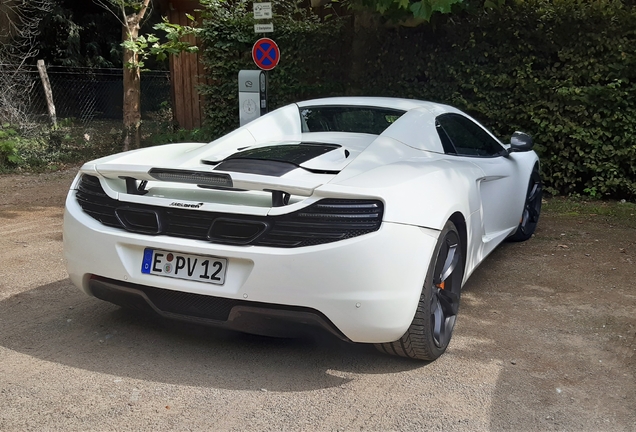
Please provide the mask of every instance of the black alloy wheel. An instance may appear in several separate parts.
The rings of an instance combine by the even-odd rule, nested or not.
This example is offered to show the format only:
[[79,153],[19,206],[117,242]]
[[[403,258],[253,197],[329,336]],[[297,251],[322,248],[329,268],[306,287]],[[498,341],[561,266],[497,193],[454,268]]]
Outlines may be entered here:
[[457,266],[461,260],[461,253],[458,234],[451,230],[446,236],[438,255],[432,288],[432,293],[430,305],[430,313],[433,341],[438,348],[446,348],[450,341],[459,307],[461,281],[458,277],[460,272],[456,272]]
[[451,339],[459,308],[462,282],[464,273],[464,263],[460,238],[455,225],[449,220],[440,234],[426,277],[415,316],[409,328],[399,341],[375,345],[382,352],[421,360],[432,361],[438,358],[446,349]]
[[510,241],[518,242],[527,240],[532,237],[536,229],[538,223],[541,210],[542,200],[542,183],[538,167],[535,166],[530,177],[529,184],[521,220],[516,232],[512,236],[508,237]]

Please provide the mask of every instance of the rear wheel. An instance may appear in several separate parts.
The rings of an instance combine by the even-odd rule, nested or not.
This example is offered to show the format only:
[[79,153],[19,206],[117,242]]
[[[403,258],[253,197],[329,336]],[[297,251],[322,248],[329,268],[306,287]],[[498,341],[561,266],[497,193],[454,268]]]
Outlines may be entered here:
[[375,345],[379,350],[388,354],[430,361],[437,359],[446,349],[450,341],[455,324],[459,307],[461,288],[464,270],[464,263],[459,234],[454,224],[449,220],[440,234],[426,277],[414,319],[405,334],[398,341]]
[[535,167],[530,177],[526,199],[520,223],[515,233],[507,239],[510,241],[518,242],[527,240],[532,236],[536,229],[541,211],[542,199],[542,183],[538,167]]

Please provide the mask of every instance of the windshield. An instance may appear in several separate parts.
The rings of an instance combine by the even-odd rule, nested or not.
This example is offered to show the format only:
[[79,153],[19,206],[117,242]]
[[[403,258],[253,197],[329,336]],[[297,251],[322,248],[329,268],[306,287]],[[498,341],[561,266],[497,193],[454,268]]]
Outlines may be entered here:
[[300,112],[303,132],[327,132],[331,131],[342,132],[364,133],[378,135],[380,134],[401,116],[405,113],[405,111],[385,108],[356,106],[318,106],[300,108]]

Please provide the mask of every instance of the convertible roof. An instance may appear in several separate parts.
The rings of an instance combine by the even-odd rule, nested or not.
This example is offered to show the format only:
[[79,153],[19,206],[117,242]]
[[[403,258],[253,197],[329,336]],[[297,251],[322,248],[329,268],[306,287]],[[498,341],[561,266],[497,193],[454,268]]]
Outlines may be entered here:
[[447,105],[432,102],[409,99],[382,97],[335,97],[331,98],[324,98],[305,101],[296,103],[300,108],[316,106],[366,106],[379,107],[407,111],[418,108],[425,108],[435,114],[440,114],[444,112],[455,112],[455,109]]

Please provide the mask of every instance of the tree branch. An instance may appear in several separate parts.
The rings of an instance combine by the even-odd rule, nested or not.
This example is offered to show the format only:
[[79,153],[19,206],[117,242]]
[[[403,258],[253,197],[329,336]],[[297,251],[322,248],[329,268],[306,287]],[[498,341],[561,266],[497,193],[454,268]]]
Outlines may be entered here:
[[142,17],[143,18],[150,3],[150,0],[144,0],[143,3],[142,7],[138,13],[138,15],[141,22]]
[[25,66],[29,61],[37,55],[36,38],[39,32],[39,24],[46,13],[52,10],[53,0],[16,0],[10,1],[0,0],[0,89],[0,123],[9,123],[20,128],[23,133],[35,127],[30,99],[32,89],[34,84]]
[[[127,27],[125,9],[122,1],[121,5],[119,4],[115,4],[114,1],[104,0],[93,0],[95,4],[96,4],[108,11],[124,26]],[[124,17],[123,21],[119,14],[120,11]],[[112,6],[117,7],[117,11],[113,11]]]

